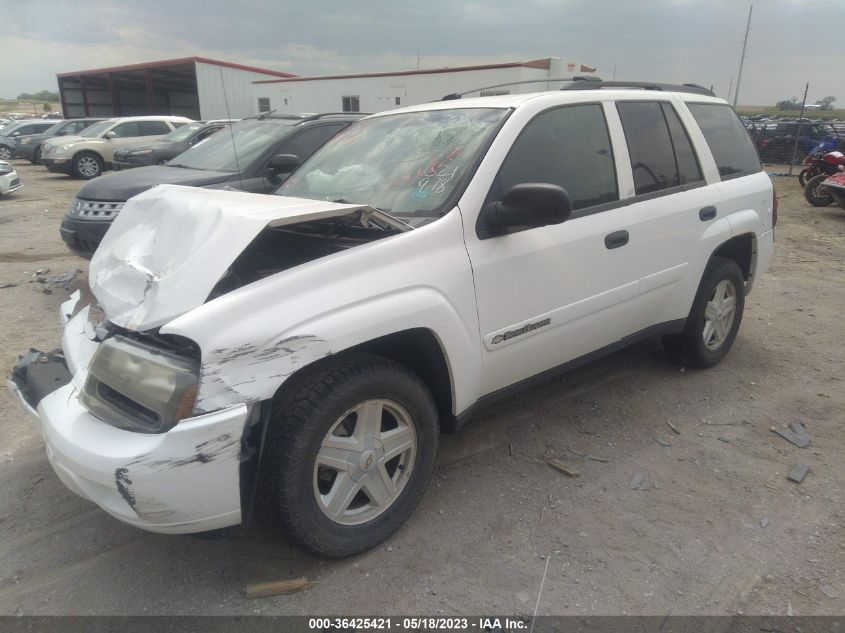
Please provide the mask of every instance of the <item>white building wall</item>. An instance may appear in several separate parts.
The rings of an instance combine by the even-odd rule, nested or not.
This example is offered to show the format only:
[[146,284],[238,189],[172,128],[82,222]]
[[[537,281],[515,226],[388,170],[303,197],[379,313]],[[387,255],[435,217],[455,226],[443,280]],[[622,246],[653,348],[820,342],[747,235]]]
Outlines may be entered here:
[[243,118],[257,114],[257,102],[253,95],[253,81],[265,79],[278,79],[276,75],[267,74],[200,62],[196,62],[197,91],[199,99],[201,119]]
[[[381,76],[315,79],[253,84],[252,114],[257,113],[257,98],[270,98],[270,108],[283,113],[310,113],[342,111],[343,96],[359,96],[360,112],[374,112],[439,100],[445,95],[513,81],[567,77],[579,74],[574,69],[581,65],[558,59],[552,59],[549,70],[522,66],[462,71]],[[557,88],[562,84],[542,82],[509,86],[498,89],[511,94],[533,92]],[[477,92],[467,96],[478,96]]]

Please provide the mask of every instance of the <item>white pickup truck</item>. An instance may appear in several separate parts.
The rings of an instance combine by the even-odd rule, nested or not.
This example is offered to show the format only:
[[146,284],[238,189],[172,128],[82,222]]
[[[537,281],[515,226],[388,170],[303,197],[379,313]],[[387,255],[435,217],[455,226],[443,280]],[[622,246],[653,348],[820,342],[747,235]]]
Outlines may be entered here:
[[93,297],[76,292],[61,310],[65,326],[61,350],[28,353],[13,370],[9,384],[38,422],[54,470],[68,487],[124,522],[159,533],[199,532],[245,523],[255,507],[262,505],[294,543],[321,556],[346,556],[374,546],[399,528],[418,504],[432,475],[440,432],[454,432],[480,405],[647,336],[662,335],[667,351],[691,367],[708,368],[723,359],[736,338],[747,293],[766,268],[772,252],[777,200],[748,135],[731,107],[699,87],[574,82],[561,91],[443,101],[395,110],[362,119],[305,161],[275,196],[159,185],[128,201],[91,261],[89,281]]

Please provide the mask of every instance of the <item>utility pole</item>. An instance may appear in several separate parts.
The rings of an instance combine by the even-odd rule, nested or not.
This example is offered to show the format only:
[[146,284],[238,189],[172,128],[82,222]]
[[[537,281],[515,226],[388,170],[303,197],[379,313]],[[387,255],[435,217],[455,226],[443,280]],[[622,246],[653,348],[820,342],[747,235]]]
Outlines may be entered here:
[[796,136],[790,162],[788,175],[792,176],[793,167],[796,158],[803,120],[805,107],[809,86],[809,82],[806,83],[798,123],[798,128],[796,132]]
[[739,92],[744,61],[746,54],[747,43],[750,30],[751,20],[753,9],[753,5],[750,5],[746,30],[743,45],[739,68],[733,102],[734,109],[737,105]]

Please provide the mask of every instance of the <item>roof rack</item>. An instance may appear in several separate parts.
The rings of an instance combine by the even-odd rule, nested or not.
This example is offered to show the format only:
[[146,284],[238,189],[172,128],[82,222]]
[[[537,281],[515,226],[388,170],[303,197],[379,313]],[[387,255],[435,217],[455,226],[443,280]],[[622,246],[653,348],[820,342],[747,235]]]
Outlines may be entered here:
[[444,101],[459,99],[468,94],[503,87],[514,85],[518,85],[534,83],[565,82],[595,80],[596,78],[585,76],[574,76],[576,77],[552,78],[543,78],[515,81],[477,88],[459,93],[455,93],[447,94],[439,100]]
[[569,84],[562,87],[561,90],[589,90],[605,88],[635,88],[647,90],[690,93],[711,96],[716,96],[713,92],[702,86],[693,83],[675,84],[629,81],[605,81],[595,77],[581,77]]

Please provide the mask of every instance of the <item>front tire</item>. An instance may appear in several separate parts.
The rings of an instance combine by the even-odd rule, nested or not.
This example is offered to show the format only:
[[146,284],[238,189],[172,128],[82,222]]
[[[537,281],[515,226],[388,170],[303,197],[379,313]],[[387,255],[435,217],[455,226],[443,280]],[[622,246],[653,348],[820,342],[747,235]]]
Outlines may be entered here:
[[92,179],[102,174],[104,167],[103,160],[96,154],[92,152],[82,152],[73,157],[72,169],[74,177],[87,180]]
[[714,366],[722,360],[730,349],[736,337],[744,311],[745,281],[741,270],[734,260],[713,256],[704,272],[684,329],[681,333],[663,336],[663,345],[669,355],[675,359],[692,367],[703,369]]
[[828,178],[828,174],[820,174],[808,180],[804,190],[805,199],[812,205],[818,207],[823,207],[832,204],[834,200],[832,196],[821,189],[820,185]]
[[420,379],[403,365],[381,357],[367,354],[355,354],[304,370],[274,403],[268,436],[261,484],[264,507],[295,544],[311,553],[328,558],[349,556],[372,548],[395,532],[409,517],[421,499],[432,476],[438,443],[438,415],[431,395]]

